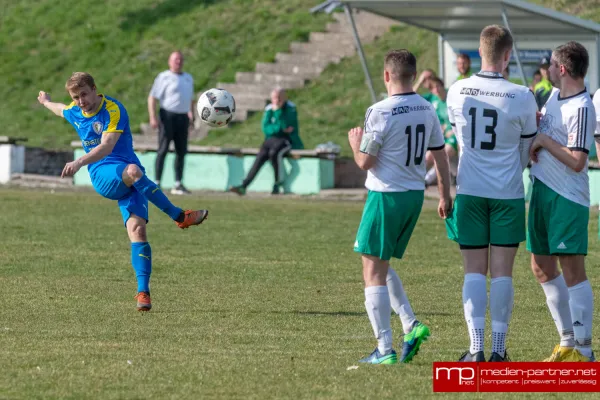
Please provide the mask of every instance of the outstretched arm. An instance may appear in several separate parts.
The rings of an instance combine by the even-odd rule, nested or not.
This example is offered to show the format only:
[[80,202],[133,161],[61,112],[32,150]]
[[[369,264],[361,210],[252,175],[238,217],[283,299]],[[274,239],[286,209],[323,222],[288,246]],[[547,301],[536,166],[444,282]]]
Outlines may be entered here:
[[68,107],[64,104],[60,103],[52,102],[49,94],[43,91],[40,91],[38,97],[38,101],[43,105],[50,110],[56,115],[64,118],[63,111]]

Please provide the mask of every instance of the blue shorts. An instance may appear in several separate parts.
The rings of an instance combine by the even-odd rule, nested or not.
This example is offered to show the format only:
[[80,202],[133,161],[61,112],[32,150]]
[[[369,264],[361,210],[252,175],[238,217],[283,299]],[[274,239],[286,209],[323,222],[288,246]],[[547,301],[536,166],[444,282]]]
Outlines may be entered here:
[[[148,222],[148,200],[143,196],[133,187],[126,186],[122,179],[122,174],[128,163],[116,163],[114,164],[104,164],[96,166],[90,176],[93,186],[97,193],[108,199],[117,201],[125,224],[130,217],[133,214],[144,219]],[[139,167],[144,171],[143,167]]]

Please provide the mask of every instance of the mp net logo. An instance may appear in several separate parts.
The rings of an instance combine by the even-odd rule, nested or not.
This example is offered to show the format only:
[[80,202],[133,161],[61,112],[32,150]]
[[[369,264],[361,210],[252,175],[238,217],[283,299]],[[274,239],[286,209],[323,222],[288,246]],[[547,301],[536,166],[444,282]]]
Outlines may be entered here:
[[594,363],[561,362],[557,363],[527,362],[470,363],[453,362],[434,362],[433,367],[433,392],[600,392],[600,364]]

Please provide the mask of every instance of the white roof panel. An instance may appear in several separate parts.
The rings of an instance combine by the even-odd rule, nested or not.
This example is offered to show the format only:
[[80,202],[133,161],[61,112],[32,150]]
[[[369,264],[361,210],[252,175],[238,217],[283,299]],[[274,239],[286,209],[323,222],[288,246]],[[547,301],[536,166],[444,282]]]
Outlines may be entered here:
[[547,8],[519,0],[357,0],[330,0],[315,8],[324,9],[329,4],[338,3],[347,4],[351,7],[371,12],[443,34],[479,34],[482,28],[491,24],[503,24],[502,15],[502,9],[506,10],[511,30],[515,35],[534,34],[573,35],[600,34],[600,24],[585,20]]

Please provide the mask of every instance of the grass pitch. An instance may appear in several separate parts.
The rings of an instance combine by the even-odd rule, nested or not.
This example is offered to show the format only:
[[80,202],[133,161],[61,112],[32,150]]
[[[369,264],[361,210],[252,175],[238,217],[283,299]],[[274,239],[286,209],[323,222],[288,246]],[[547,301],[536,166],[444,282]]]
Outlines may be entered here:
[[[434,202],[427,202],[403,261],[393,261],[419,319],[431,326],[432,336],[411,365],[363,366],[347,371],[376,346],[365,310],[360,260],[352,247],[363,203],[286,199],[257,199],[222,196],[175,198],[184,207],[206,207],[212,211],[207,223],[183,232],[153,207],[148,231],[155,264],[151,284],[154,309],[145,315],[135,311],[135,282],[127,237],[116,204],[89,192],[57,192],[4,189],[0,191],[0,399],[59,399],[334,398],[390,398],[432,396],[431,381],[432,361],[453,361],[469,346],[461,304],[462,273],[461,260],[457,247],[446,238],[443,222],[436,216]],[[520,249],[515,266],[515,306],[507,346],[514,361],[537,360],[547,357],[558,338],[543,293],[530,274],[527,251]],[[600,284],[597,271],[600,253],[597,236],[597,212],[591,214],[588,272],[594,288]],[[398,339],[402,329],[398,317],[393,317],[394,339]]]

